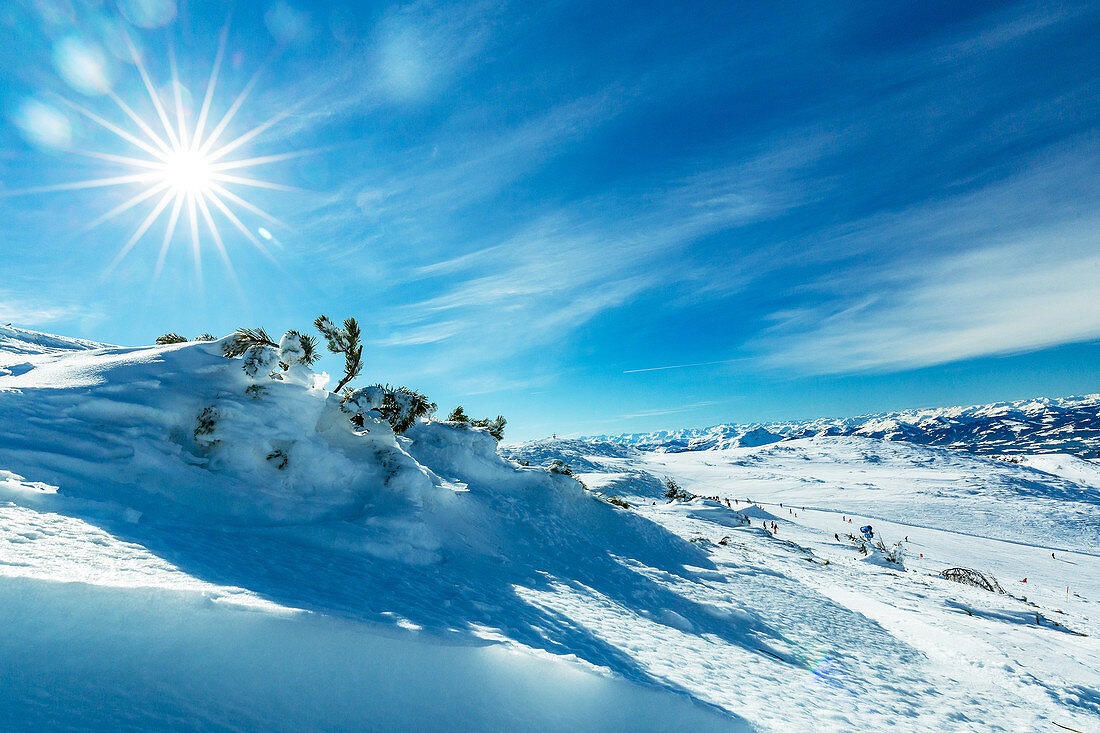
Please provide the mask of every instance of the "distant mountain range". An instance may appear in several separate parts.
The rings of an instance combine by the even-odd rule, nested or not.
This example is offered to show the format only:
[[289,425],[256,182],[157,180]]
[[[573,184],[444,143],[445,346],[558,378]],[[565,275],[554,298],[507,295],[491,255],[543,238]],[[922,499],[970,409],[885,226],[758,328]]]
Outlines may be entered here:
[[1086,396],[1049,399],[1044,398],[976,406],[910,410],[847,418],[749,424],[724,424],[706,428],[596,436],[590,438],[653,451],[678,452],[756,446],[786,440],[819,436],[860,436],[959,449],[980,454],[1013,454],[1064,453],[1090,459],[1100,457],[1100,393]]

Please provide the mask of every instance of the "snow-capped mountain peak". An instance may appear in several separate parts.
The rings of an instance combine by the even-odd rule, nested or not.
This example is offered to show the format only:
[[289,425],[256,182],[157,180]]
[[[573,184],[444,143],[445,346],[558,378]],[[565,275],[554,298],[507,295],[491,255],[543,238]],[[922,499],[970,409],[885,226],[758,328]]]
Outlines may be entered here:
[[1088,458],[1100,457],[1100,393],[1078,397],[1044,398],[971,406],[918,409],[853,417],[749,424],[724,424],[704,428],[599,436],[591,439],[629,445],[645,450],[674,452],[756,446],[787,439],[826,436],[852,435],[954,448],[984,454],[1063,453]]

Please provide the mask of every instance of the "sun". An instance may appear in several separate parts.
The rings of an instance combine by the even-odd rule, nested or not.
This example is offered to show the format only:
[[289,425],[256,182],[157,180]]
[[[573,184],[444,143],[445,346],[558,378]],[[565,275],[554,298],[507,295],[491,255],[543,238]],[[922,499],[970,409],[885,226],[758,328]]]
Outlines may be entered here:
[[178,195],[209,196],[213,193],[214,178],[211,161],[198,151],[190,150],[177,150],[172,153],[165,162],[161,170],[162,182]]
[[[298,151],[242,159],[233,155],[292,112],[288,109],[228,141],[222,140],[257,82],[262,68],[253,75],[215,124],[211,116],[216,87],[224,56],[229,26],[222,31],[202,103],[194,120],[187,111],[173,53],[169,53],[171,79],[169,95],[158,91],[134,43],[126,36],[126,46],[150,99],[156,117],[142,118],[127,102],[110,89],[106,93],[126,119],[115,122],[69,99],[61,99],[65,105],[129,145],[128,155],[92,150],[80,150],[72,152],[120,166],[119,174],[65,184],[9,191],[5,195],[38,193],[124,186],[135,188],[135,194],[89,223],[88,230],[141,205],[152,206],[106,269],[110,272],[166,217],[153,277],[159,276],[168,251],[180,226],[188,232],[196,271],[201,279],[202,243],[209,238],[231,274],[233,269],[219,223],[228,223],[269,259],[275,260],[257,235],[240,218],[247,213],[284,229],[286,225],[232,189],[253,188],[292,191],[296,189],[241,174],[242,170],[316,152]],[[273,239],[266,228],[258,227],[265,240]]]

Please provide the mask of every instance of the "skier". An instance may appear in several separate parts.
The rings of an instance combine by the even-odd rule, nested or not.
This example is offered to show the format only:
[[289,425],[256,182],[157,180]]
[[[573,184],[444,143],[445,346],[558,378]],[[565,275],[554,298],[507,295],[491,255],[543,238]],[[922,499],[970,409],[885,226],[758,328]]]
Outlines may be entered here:
[[838,534],[834,533],[834,536],[835,540],[839,542],[839,538]]

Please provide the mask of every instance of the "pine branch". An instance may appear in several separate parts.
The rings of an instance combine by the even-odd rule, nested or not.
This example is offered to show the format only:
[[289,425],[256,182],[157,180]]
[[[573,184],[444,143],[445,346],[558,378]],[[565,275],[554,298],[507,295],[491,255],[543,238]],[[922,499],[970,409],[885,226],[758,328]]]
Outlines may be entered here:
[[363,347],[360,342],[361,330],[355,318],[349,318],[344,321],[344,328],[338,328],[327,316],[321,315],[313,323],[325,339],[329,350],[337,354],[343,354],[345,358],[345,374],[336,387],[334,391],[339,392],[353,379],[360,374],[362,367],[362,355]]
[[240,357],[251,348],[257,346],[264,346],[277,347],[277,345],[270,337],[263,328],[250,329],[246,328],[241,328],[236,330],[229,341],[224,345],[223,352],[226,357]]
[[317,349],[317,341],[314,337],[306,335],[300,335],[300,340],[303,352],[301,362],[307,366],[311,366],[320,358],[320,354]]

